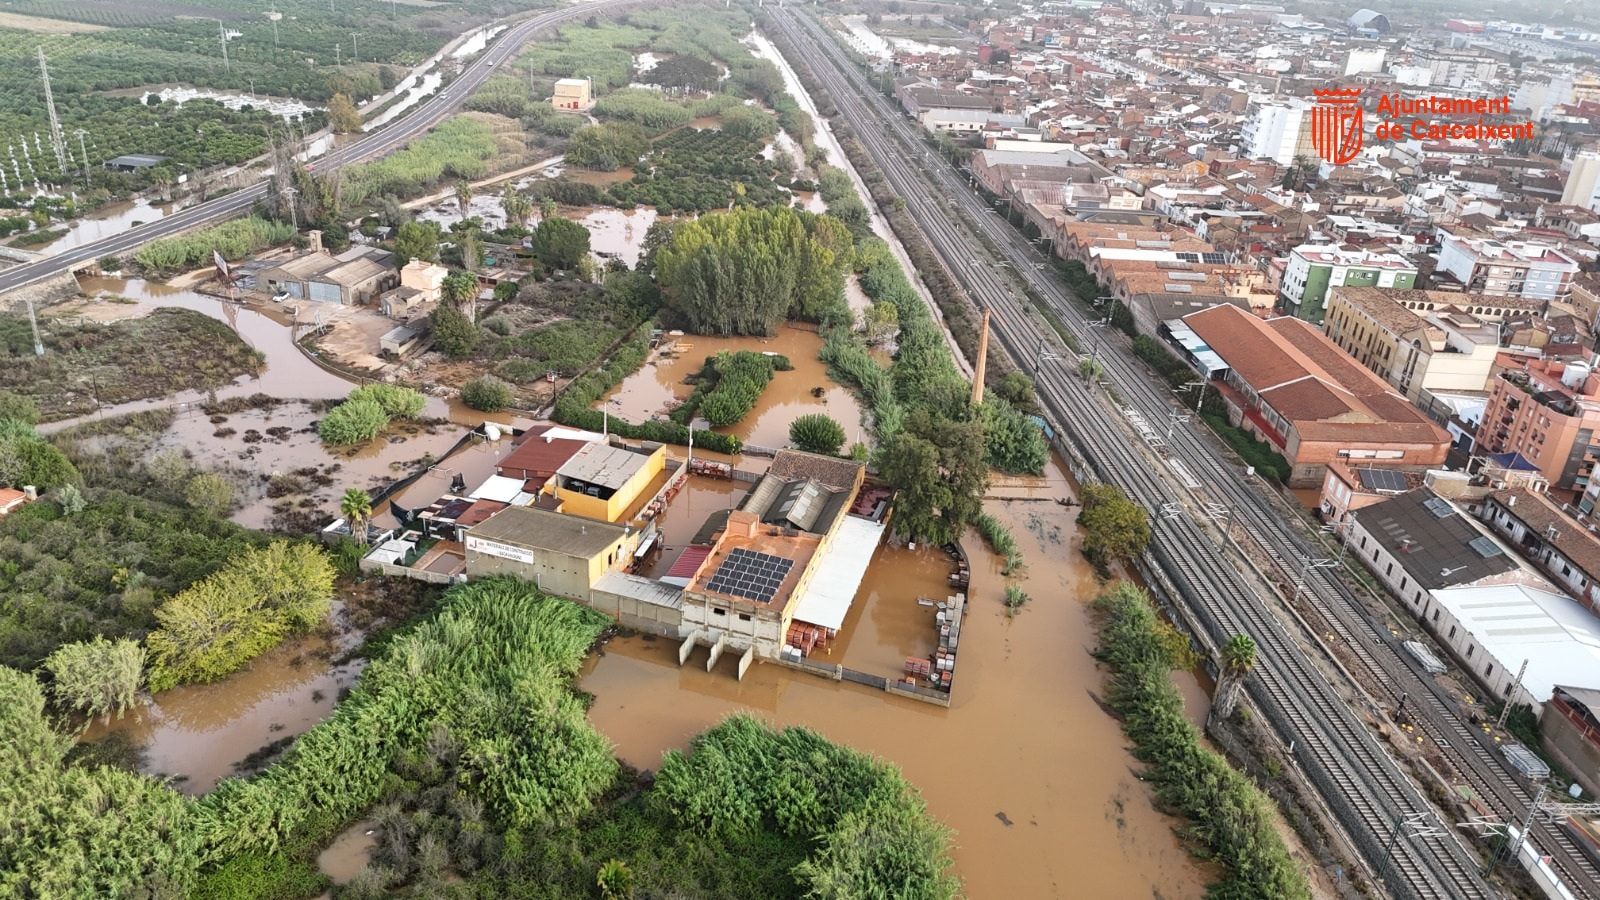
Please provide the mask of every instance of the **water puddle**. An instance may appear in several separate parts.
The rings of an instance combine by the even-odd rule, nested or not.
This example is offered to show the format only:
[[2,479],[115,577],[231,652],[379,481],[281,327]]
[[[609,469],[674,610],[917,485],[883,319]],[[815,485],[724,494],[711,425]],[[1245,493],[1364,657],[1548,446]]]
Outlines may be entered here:
[[318,855],[317,864],[319,870],[337,885],[343,885],[350,881],[366,867],[379,838],[377,823],[371,820],[362,820],[355,823],[335,838],[332,843]]
[[[603,260],[613,258],[622,260],[630,269],[636,267],[642,253],[644,238],[659,215],[653,207],[640,207],[629,210],[599,207],[583,212],[577,221],[590,231],[590,250]],[[569,218],[579,213],[568,213]]]
[[247,107],[266,111],[286,120],[294,120],[324,107],[309,105],[297,99],[259,95],[251,93],[225,92],[175,84],[108,92],[114,95],[137,96],[140,104],[148,104],[152,96],[159,97],[161,102],[180,106],[188,102],[199,99],[215,101],[232,110],[241,110]]
[[[799,724],[895,763],[922,792],[935,816],[956,830],[956,869],[973,897],[1198,898],[1206,876],[1173,834],[1174,821],[1156,812],[1117,723],[1095,704],[1103,676],[1089,652],[1095,637],[1084,606],[1097,590],[1092,574],[1072,545],[1075,511],[1048,501],[991,502],[986,508],[1013,530],[1030,563],[1019,582],[1034,598],[1014,619],[1003,612],[998,564],[974,537],[965,544],[973,556],[972,603],[950,710],[759,663],[739,682],[726,662],[707,674],[702,652],[679,668],[676,642],[617,639],[586,664],[580,686],[596,696],[590,719],[616,743],[619,756],[632,765],[654,769],[666,749],[684,747],[691,737],[733,711],[750,710],[780,725]],[[836,643],[834,655],[861,669],[895,667],[933,640],[919,619],[931,614],[914,602],[918,594],[946,595],[942,579],[950,564],[938,550],[881,550]]]
[[147,197],[134,200],[110,203],[95,210],[87,217],[72,221],[64,234],[40,250],[45,255],[51,255],[120,234],[138,225],[160,220],[188,205],[188,198],[176,202],[152,203]]
[[787,356],[795,369],[776,373],[753,409],[739,423],[714,430],[739,436],[745,443],[769,447],[786,446],[790,422],[806,413],[826,413],[844,426],[847,445],[858,440],[871,444],[871,438],[861,425],[861,407],[849,390],[828,378],[824,364],[817,357],[823,342],[818,333],[786,325],[773,338],[684,335],[675,339],[675,346],[659,351],[640,369],[605,396],[604,402],[612,402],[611,411],[634,423],[667,414],[670,407],[693,392],[684,380],[699,371],[707,357],[723,351],[775,352]]

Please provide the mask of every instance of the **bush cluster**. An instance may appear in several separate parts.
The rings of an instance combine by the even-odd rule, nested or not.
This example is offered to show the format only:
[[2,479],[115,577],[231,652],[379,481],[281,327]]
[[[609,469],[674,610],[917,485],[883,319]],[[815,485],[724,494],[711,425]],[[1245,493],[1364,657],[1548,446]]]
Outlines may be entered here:
[[738,422],[752,409],[776,371],[792,368],[788,360],[780,356],[769,356],[753,351],[723,352],[708,358],[697,376],[697,386],[685,402],[672,413],[673,420],[685,425],[700,414],[713,426],[727,426]]
[[1307,881],[1290,856],[1276,828],[1271,802],[1255,785],[1204,744],[1186,716],[1182,699],[1168,673],[1182,662],[1168,648],[1159,616],[1147,596],[1138,588],[1123,581],[1093,602],[1099,618],[1099,656],[1112,671],[1107,699],[1110,709],[1122,719],[1123,729],[1135,745],[1135,755],[1146,764],[1145,779],[1154,784],[1159,804],[1188,818],[1195,825],[1188,832],[1222,868],[1222,878],[1207,891],[1209,896],[1236,897],[1310,898]]
[[416,390],[387,384],[378,383],[363,386],[352,391],[345,400],[328,412],[317,424],[319,436],[326,443],[334,445],[347,445],[363,443],[374,438],[396,418],[416,418],[426,405],[426,398]]

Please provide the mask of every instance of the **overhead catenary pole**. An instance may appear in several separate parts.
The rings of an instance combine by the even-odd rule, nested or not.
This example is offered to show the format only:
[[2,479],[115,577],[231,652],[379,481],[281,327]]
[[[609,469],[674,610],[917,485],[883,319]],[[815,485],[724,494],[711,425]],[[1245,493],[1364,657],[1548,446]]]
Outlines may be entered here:
[[1515,693],[1521,684],[1529,664],[1529,659],[1525,658],[1521,665],[1503,704],[1501,712],[1496,723],[1496,729],[1503,729],[1513,704],[1516,698]]
[[86,150],[84,138],[87,133],[86,129],[78,128],[74,133],[78,140],[83,167],[85,190],[87,191],[90,186],[90,166]]

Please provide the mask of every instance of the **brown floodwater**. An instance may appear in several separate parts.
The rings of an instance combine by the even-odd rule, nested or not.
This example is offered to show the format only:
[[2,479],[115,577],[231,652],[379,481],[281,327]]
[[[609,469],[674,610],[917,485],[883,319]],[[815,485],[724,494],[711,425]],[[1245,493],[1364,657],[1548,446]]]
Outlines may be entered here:
[[568,212],[567,217],[575,219],[589,230],[591,251],[602,256],[621,259],[631,269],[637,265],[642,252],[645,235],[658,216],[654,207],[640,207],[629,210],[598,207]]
[[[752,485],[733,480],[691,474],[664,513],[655,519],[661,536],[657,539],[660,552],[653,552],[646,564],[637,573],[652,578],[663,577],[684,548],[688,546],[701,526],[714,511],[733,508]],[[684,448],[674,448],[681,456]],[[697,457],[705,455],[696,450]]]
[[191,796],[208,792],[223,778],[239,773],[236,766],[264,746],[301,734],[328,716],[342,691],[354,683],[365,661],[356,659],[334,667],[330,662],[360,635],[351,632],[340,638],[318,635],[290,640],[257,658],[243,671],[212,684],[179,686],[155,696],[146,707],[106,726],[97,722],[81,738],[92,742],[116,733],[144,751],[142,770],[153,775],[174,777],[176,788]]
[[[585,665],[580,687],[596,695],[590,718],[629,764],[654,769],[665,750],[685,747],[691,737],[735,711],[751,711],[779,725],[801,725],[897,764],[924,795],[933,814],[955,830],[955,868],[971,897],[1191,898],[1201,896],[1207,872],[1186,853],[1172,830],[1178,823],[1155,810],[1117,723],[1095,703],[1104,676],[1090,654],[1095,639],[1085,606],[1097,590],[1092,573],[1072,546],[1074,510],[1040,501],[990,501],[985,508],[1009,526],[1027,556],[1028,568],[1017,580],[1033,598],[1013,619],[1004,614],[999,566],[973,535],[964,543],[974,561],[971,610],[959,655],[950,710],[760,663],[739,682],[726,662],[707,674],[703,651],[679,668],[676,642],[615,639]],[[920,648],[922,607],[915,606],[915,594],[944,590],[937,574],[949,571],[941,552],[883,551],[849,615],[834,650],[855,666],[894,665]]]
[[352,825],[334,839],[317,857],[318,869],[336,884],[346,884],[366,867],[379,837],[377,825],[373,820],[361,820]]
[[[902,674],[907,657],[927,657],[937,648],[935,608],[918,604],[919,597],[941,602],[954,593],[947,580],[954,562],[942,549],[921,545],[915,551],[904,546],[892,546],[887,542],[880,544],[837,637],[828,646],[818,648],[809,658],[822,663],[840,663],[851,669],[894,678]],[[959,648],[957,678],[963,675]]]
[[[825,366],[817,356],[824,342],[818,333],[786,325],[773,337],[713,337],[687,334],[676,338],[675,347],[655,352],[646,364],[605,396],[601,402],[611,404],[610,411],[633,423],[666,415],[673,403],[687,398],[694,388],[683,382],[701,369],[706,358],[722,351],[774,352],[787,356],[795,369],[776,373],[751,411],[737,424],[714,429],[721,433],[736,435],[749,444],[771,447],[786,446],[790,422],[807,413],[826,413],[844,426],[847,446],[858,440],[871,444],[872,438],[861,424],[862,407],[848,389],[829,379]],[[813,390],[821,388],[821,396],[813,396]]]

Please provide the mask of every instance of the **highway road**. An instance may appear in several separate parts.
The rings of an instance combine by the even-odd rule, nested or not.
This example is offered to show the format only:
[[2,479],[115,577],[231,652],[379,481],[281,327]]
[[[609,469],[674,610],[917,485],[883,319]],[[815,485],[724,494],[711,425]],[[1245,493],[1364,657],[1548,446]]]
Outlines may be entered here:
[[[351,140],[310,163],[314,171],[320,173],[382,157],[401,148],[455,111],[501,64],[515,58],[524,43],[538,33],[566,21],[584,18],[597,12],[636,4],[641,0],[601,0],[564,7],[518,21],[505,30],[456,78],[405,116],[373,132]],[[105,256],[123,253],[157,239],[243,215],[267,193],[266,181],[187,208],[162,219],[36,261],[0,270],[0,293],[69,271]]]
[[[1249,632],[1261,647],[1261,665],[1248,684],[1252,696],[1371,865],[1377,867],[1399,817],[1431,806],[1311,659],[1324,649],[1287,633],[1271,609],[1283,602],[1266,594],[1222,548],[1210,518],[1229,508],[1237,530],[1293,582],[1303,574],[1303,560],[1334,555],[1300,531],[1272,491],[1225,460],[1213,436],[1168,417],[1181,410],[1175,398],[1137,360],[1115,351],[1102,354],[1103,385],[1086,385],[1069,365],[1076,357],[1032,311],[1019,282],[1063,322],[1081,348],[1100,343],[1104,329],[1071,301],[1036,249],[981,201],[924,145],[924,136],[871,88],[862,72],[808,15],[785,9],[771,11],[781,31],[802,54],[936,251],[974,300],[995,310],[995,335],[1025,367],[1032,361],[1041,396],[1060,429],[1103,480],[1117,483],[1158,514],[1151,555],[1218,643],[1234,632]],[[1502,818],[1519,818],[1530,793],[1432,678],[1419,677],[1412,660],[1341,580],[1314,567],[1306,584],[1312,604],[1356,663],[1397,694],[1408,692],[1426,735],[1436,741],[1465,779]],[[1386,877],[1399,896],[1437,897],[1493,896],[1453,829],[1439,823],[1441,838],[1397,841]],[[1575,896],[1594,896],[1594,865],[1560,832],[1543,825],[1533,836]]]

